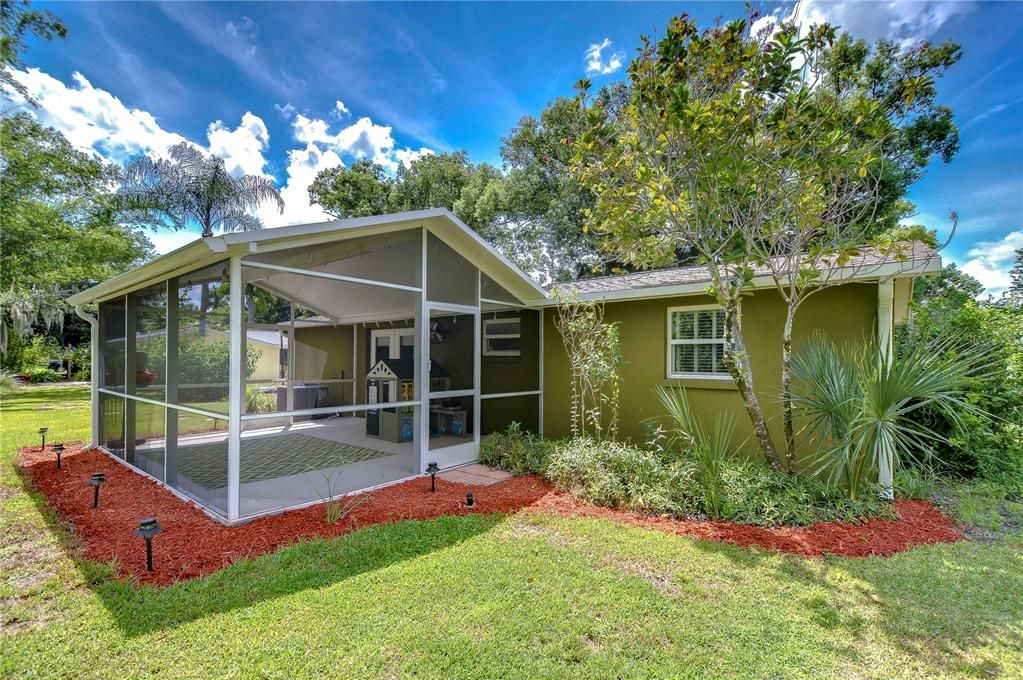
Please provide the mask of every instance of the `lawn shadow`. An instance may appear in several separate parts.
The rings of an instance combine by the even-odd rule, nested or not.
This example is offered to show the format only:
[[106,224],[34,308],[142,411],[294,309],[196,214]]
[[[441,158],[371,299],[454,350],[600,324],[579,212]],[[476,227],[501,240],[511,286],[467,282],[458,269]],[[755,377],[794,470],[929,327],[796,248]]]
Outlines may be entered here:
[[457,545],[488,531],[504,519],[504,514],[486,515],[447,516],[429,520],[411,520],[371,526],[340,537],[303,540],[275,552],[252,559],[244,559],[206,576],[176,583],[167,587],[137,586],[124,578],[92,586],[125,637],[135,637],[310,589],[318,589]]
[[[777,553],[757,548],[751,549],[710,541],[693,540],[700,550],[727,558],[740,569],[767,568],[773,570],[780,590],[790,584],[808,586],[827,593],[798,599],[813,624],[829,629],[844,629],[851,641],[861,640],[872,626],[903,653],[950,674],[997,675],[1006,671],[995,664],[968,657],[968,651],[996,640],[1009,649],[1023,650],[1023,552],[1009,544],[983,545],[967,541],[918,547],[889,557],[850,558],[829,556],[821,560]],[[851,642],[836,650],[852,660],[863,661],[858,645]],[[852,580],[854,586],[838,591],[835,584]]]

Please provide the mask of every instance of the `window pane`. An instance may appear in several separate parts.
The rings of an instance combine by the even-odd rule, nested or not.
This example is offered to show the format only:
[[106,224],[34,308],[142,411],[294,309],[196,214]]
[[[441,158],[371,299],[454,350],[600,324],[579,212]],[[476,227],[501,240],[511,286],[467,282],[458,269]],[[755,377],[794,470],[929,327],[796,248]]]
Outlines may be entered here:
[[111,453],[123,459],[125,454],[125,435],[124,431],[125,403],[124,397],[101,393],[99,398],[100,418],[100,432],[99,439],[101,446]]
[[472,389],[474,385],[474,316],[435,310],[430,311],[429,342],[430,378],[429,392]]
[[697,339],[713,339],[715,335],[714,323],[716,312],[712,310],[697,311],[696,318],[696,334]]
[[162,283],[132,294],[133,310],[135,317],[135,328],[134,393],[158,401],[164,401],[166,393],[166,371],[167,311],[166,284]]
[[125,303],[124,298],[99,303],[100,346],[102,369],[100,376],[100,386],[113,391],[123,392],[125,388],[125,354],[126,350]]
[[166,459],[167,473],[166,483],[205,505],[226,515],[227,509],[227,466],[228,448],[226,420],[214,419],[183,411],[172,410],[176,435],[167,439]]
[[717,373],[729,373],[724,363],[724,343],[714,344],[715,362],[715,369]]
[[[227,413],[228,407],[230,347],[229,310],[230,306],[228,270],[226,261],[179,278],[178,294],[179,316],[179,333],[177,353],[178,403],[208,410]],[[247,367],[252,367],[254,362],[247,357]]]
[[484,335],[497,329],[512,331],[519,337],[497,338],[484,336],[480,366],[481,394],[495,394],[539,390],[539,373],[540,313],[536,310],[519,309],[521,310],[488,311],[483,314],[484,323],[491,322],[484,326]]
[[692,312],[672,312],[672,332],[671,339],[679,340],[684,339],[693,339],[694,335],[694,324],[695,314]]
[[721,339],[725,337],[725,314],[723,310],[718,310],[716,313],[716,333],[715,337],[718,339]]
[[135,415],[135,428],[134,459],[132,463],[141,470],[162,481],[164,480],[165,434],[165,425],[166,407],[137,401],[134,405]]
[[714,373],[714,345],[708,344],[694,345],[696,352],[696,370],[700,373]]
[[475,267],[430,232],[427,238],[427,296],[430,301],[476,306],[476,283],[477,271]]
[[695,371],[694,345],[673,345],[673,373],[691,373]]

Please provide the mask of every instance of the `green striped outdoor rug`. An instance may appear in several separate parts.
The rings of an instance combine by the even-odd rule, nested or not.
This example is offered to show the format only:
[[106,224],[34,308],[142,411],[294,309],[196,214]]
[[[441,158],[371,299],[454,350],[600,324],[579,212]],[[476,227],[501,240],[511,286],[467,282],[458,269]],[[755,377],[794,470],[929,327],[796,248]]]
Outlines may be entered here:
[[[245,483],[265,480],[387,456],[386,452],[369,449],[356,445],[333,441],[296,433],[290,433],[254,439],[243,438],[241,452],[241,482]],[[227,483],[227,441],[178,447],[177,465],[178,473],[200,486],[210,489],[224,488]]]

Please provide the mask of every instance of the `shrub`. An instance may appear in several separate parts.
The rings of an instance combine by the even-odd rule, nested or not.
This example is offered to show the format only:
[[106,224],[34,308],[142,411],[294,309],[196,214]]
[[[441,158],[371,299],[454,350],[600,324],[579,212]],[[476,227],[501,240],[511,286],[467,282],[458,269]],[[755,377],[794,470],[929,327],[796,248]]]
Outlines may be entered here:
[[552,443],[522,429],[519,423],[513,422],[505,432],[492,433],[482,440],[480,448],[480,462],[489,465],[520,474],[526,473],[544,476],[549,460]]
[[708,502],[705,478],[699,463],[684,452],[673,452],[662,448],[641,448],[618,442],[581,438],[562,440],[542,440],[513,424],[507,432],[489,435],[481,447],[481,462],[515,472],[537,474],[548,479],[561,489],[597,505],[681,518],[712,515],[710,503],[716,504],[715,514],[722,519],[761,526],[805,525],[820,521],[857,521],[867,517],[891,515],[891,505],[881,500],[875,484],[861,500],[849,500],[841,490],[817,478],[787,475],[760,462],[737,457],[723,456],[715,467],[718,478],[713,499]]
[[908,467],[896,472],[894,483],[897,494],[901,497],[914,500],[924,500],[929,498],[934,490],[934,477],[917,467]]
[[246,413],[267,413],[274,412],[277,407],[277,401],[276,392],[261,392],[260,389],[254,386],[246,386]]
[[30,383],[48,383],[61,381],[65,378],[60,372],[46,367],[34,367],[23,372]]
[[689,516],[701,511],[698,471],[692,464],[681,461],[666,461],[657,453],[612,441],[599,442],[581,438],[559,442],[553,449],[547,472],[548,478],[558,486],[595,504],[607,507],[622,508],[654,514],[668,514],[680,517]]

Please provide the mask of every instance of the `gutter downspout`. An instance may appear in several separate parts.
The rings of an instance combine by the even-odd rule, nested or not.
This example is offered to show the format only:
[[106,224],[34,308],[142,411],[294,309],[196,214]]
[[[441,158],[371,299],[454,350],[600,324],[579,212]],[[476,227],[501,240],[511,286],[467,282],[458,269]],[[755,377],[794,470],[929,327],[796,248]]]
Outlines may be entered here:
[[[882,356],[879,358],[881,365],[889,367],[894,358],[894,278],[889,278],[878,282],[877,328],[879,349]],[[893,451],[885,451],[877,462],[879,467],[879,483],[882,488],[882,498],[889,501],[894,501],[893,477],[894,473]]]
[[91,404],[91,439],[86,448],[98,446],[100,437],[99,392],[98,394],[100,365],[99,336],[99,324],[97,318],[84,312],[82,305],[75,305],[75,314],[88,323],[91,327],[90,342],[90,378],[91,386],[90,390]]

